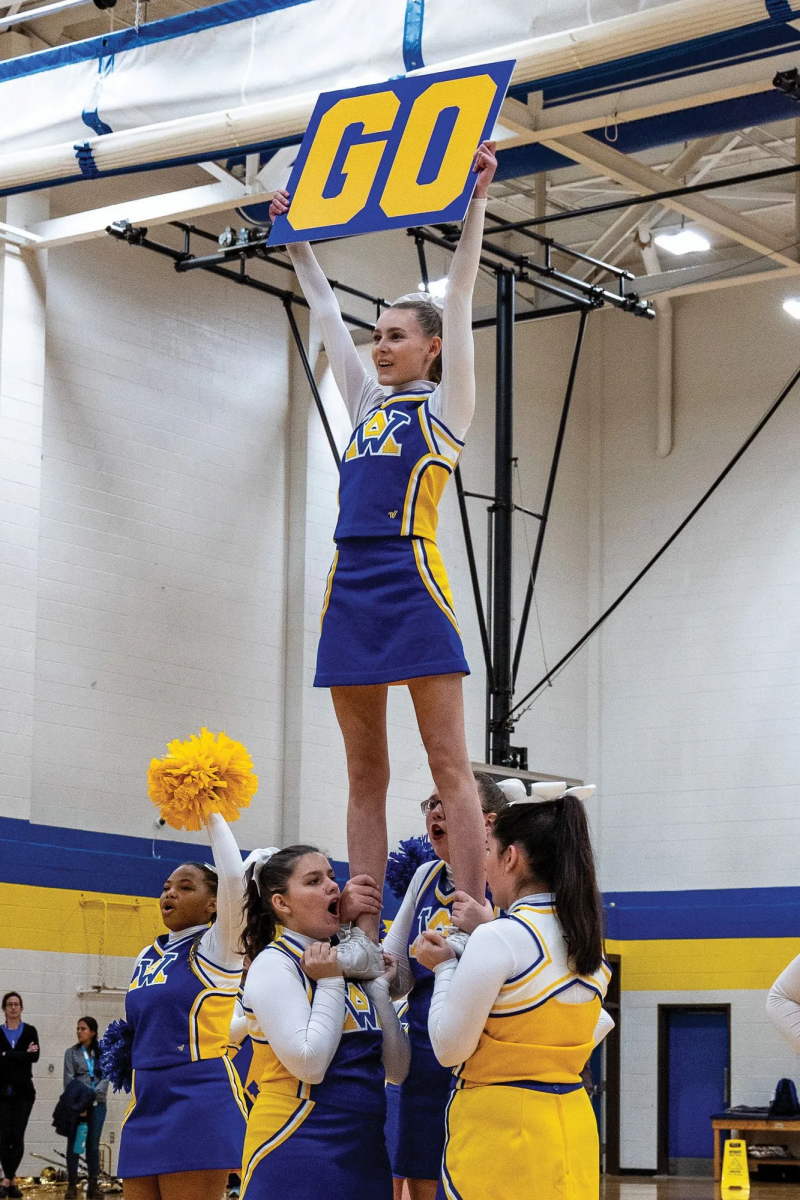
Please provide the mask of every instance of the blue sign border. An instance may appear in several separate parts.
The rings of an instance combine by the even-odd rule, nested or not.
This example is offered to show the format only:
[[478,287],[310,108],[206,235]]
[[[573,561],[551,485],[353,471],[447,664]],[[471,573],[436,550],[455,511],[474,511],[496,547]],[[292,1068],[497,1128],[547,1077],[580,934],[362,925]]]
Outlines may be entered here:
[[[497,88],[480,140],[486,140],[491,134],[500,112],[515,64],[515,59],[390,80],[382,84],[374,84],[320,94],[304,137],[287,186],[289,193],[294,194],[322,119],[326,112],[343,98],[393,91],[401,102],[391,132],[365,136],[364,141],[385,140],[387,144],[366,205],[348,223],[321,226],[298,231],[293,228],[284,214],[276,218],[267,245],[281,245],[301,241],[310,241],[362,234],[437,222],[459,221],[464,218],[475,183],[475,175],[469,172],[460,196],[444,209],[390,218],[379,207],[378,200],[382,194],[411,110],[418,97],[435,82],[486,75],[494,78]],[[443,122],[443,128],[435,130],[431,145],[432,157],[436,158],[437,133],[444,149],[451,131]],[[332,170],[343,160],[350,143],[343,141]]]

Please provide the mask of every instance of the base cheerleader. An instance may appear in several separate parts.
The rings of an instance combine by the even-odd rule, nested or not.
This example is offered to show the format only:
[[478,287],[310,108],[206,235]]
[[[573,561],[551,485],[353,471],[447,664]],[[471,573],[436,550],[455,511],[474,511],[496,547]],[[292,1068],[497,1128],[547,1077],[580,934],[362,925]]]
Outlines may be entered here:
[[614,1023],[600,1014],[610,972],[603,957],[601,903],[596,884],[588,824],[579,796],[593,791],[545,783],[530,800],[511,802],[498,816],[488,837],[487,878],[494,901],[508,915],[476,929],[459,963],[439,933],[423,932],[416,951],[419,962],[436,973],[428,1024],[431,1042],[441,1064],[455,1068],[456,1084],[449,1102],[440,1194],[448,1200],[518,1200],[521,1195],[539,1200],[597,1200],[599,1193],[599,1149],[596,1120],[580,1075],[595,1045]]
[[[411,1057],[408,1077],[390,1098],[390,1114],[387,1120],[387,1140],[395,1180],[407,1180],[410,1200],[434,1200],[440,1172],[445,1136],[445,1114],[453,1073],[437,1061],[428,1035],[428,1017],[435,975],[418,961],[413,948],[422,932],[430,929],[444,934],[451,920],[456,895],[463,929],[471,931],[478,922],[492,919],[492,909],[479,906],[464,893],[456,893],[450,864],[450,843],[448,823],[436,791],[422,805],[427,835],[438,859],[422,864],[416,871],[384,943],[384,950],[397,957],[400,982],[398,990],[409,992],[404,1019],[408,1023]],[[485,820],[500,811],[507,802],[506,794],[487,773],[474,773]],[[473,904],[478,913],[466,915],[464,908]]]
[[796,1052],[800,1053],[800,955],[786,968],[778,978],[769,992],[767,1003],[767,1011],[773,1023],[781,1034],[786,1039]]
[[122,1125],[118,1174],[124,1181],[125,1200],[219,1200],[229,1172],[238,1169],[245,1134],[246,1108],[241,1085],[226,1054],[231,1022],[242,970],[241,937],[244,886],[242,855],[223,817],[212,812],[206,818],[215,867],[189,862],[179,867],[167,878],[160,900],[161,914],[168,931],[139,954],[126,998],[126,1019],[133,1029],[132,1060],[134,1067],[131,1103]]
[[244,948],[252,959],[242,999],[252,1039],[260,1045],[263,1063],[257,1098],[249,1116],[242,1168],[242,1197],[248,1200],[355,1200],[392,1200],[392,1179],[384,1137],[385,1081],[402,1082],[408,1068],[409,1050],[388,991],[396,966],[387,964],[382,976],[363,986],[343,978],[330,938],[338,932],[340,895],[329,860],[313,846],[295,846],[279,851],[254,867],[248,893]]
[[[354,428],[341,463],[336,549],[324,600],[315,685],[330,688],[346,751],[349,777],[348,856],[354,874],[366,873],[382,886],[388,852],[386,802],[390,774],[386,721],[388,685],[405,683],[409,688],[433,778],[454,830],[451,852],[456,885],[480,902],[483,896],[483,826],[465,739],[462,678],[468,671],[448,581],[436,541],[439,500],[459,458],[475,407],[472,294],[479,264],[486,199],[496,166],[493,143],[482,143],[475,156],[476,187],[450,271],[443,313],[419,295],[404,297],[383,312],[375,327],[372,351],[378,382],[367,374],[342,317],[335,297],[307,242],[287,247],[310,310],[319,323],[332,370]],[[378,917],[366,916],[339,952],[348,974],[367,978],[382,971]],[[271,207],[272,218],[289,210],[288,192],[277,192]]]

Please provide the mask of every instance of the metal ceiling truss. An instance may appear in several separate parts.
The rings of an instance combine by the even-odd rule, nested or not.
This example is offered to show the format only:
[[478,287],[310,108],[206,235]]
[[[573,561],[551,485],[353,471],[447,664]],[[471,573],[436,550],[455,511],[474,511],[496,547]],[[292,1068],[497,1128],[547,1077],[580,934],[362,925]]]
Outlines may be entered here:
[[[495,495],[478,497],[489,502],[490,544],[490,596],[484,605],[466,500],[477,494],[465,491],[460,470],[456,468],[456,487],[486,669],[487,692],[486,761],[527,769],[527,750],[511,746],[513,685],[518,669],[556,481],[588,313],[606,305],[650,319],[656,315],[650,303],[627,291],[632,273],[590,257],[530,230],[525,235],[535,243],[537,257],[510,252],[492,240],[495,230],[484,239],[481,264],[495,275],[497,296],[495,317],[475,320],[475,327],[496,326],[496,398]],[[515,319],[533,320],[578,311],[579,327],[541,514],[522,509],[513,502],[513,352]],[[109,235],[168,258],[180,274],[200,269],[232,283],[256,290],[281,302],[336,465],[341,459],[293,308],[309,306],[303,296],[253,276],[246,268],[251,261],[290,271],[292,267],[279,250],[267,247],[268,229],[228,230],[219,238],[189,223],[171,222],[183,234],[183,249],[153,240],[146,229],[121,220],[107,227]],[[517,644],[512,648],[512,523],[516,511],[523,511],[540,521],[535,551]],[[407,231],[414,240],[423,281],[429,280],[425,248],[429,243],[455,252],[460,234],[459,226],[418,227]],[[585,264],[613,276],[615,291],[572,275],[554,265],[554,255],[573,264]],[[557,298],[558,304],[516,313],[516,285],[526,285]],[[377,317],[386,305],[386,300],[333,279],[329,281],[335,290],[374,306]],[[373,324],[351,313],[343,312],[344,321],[358,329],[371,330]],[[211,253],[194,253],[197,239],[216,246]]]

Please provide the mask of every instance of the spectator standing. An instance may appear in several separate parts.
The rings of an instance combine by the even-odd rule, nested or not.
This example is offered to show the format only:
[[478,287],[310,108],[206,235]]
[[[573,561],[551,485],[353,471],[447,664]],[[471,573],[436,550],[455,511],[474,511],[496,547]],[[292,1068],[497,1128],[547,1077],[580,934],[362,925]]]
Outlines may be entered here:
[[0,1168],[2,1175],[0,1182],[0,1197],[21,1198],[22,1194],[15,1182],[18,1168],[24,1153],[24,1135],[35,1099],[35,1091],[32,1078],[32,1067],[40,1055],[38,1034],[36,1028],[22,1020],[23,1002],[19,992],[11,991],[4,995],[2,1001],[4,1021],[0,1028]]
[[[87,1126],[85,1153],[88,1172],[86,1200],[96,1200],[101,1194],[98,1188],[100,1139],[107,1112],[108,1079],[102,1078],[99,1059],[98,1023],[92,1016],[83,1016],[77,1023],[77,1043],[65,1050],[63,1084],[65,1090],[71,1081],[76,1079],[95,1092],[95,1103],[80,1116]],[[68,1141],[67,1153],[68,1185],[64,1200],[76,1200],[77,1188],[80,1155],[75,1150],[75,1140],[72,1136]]]

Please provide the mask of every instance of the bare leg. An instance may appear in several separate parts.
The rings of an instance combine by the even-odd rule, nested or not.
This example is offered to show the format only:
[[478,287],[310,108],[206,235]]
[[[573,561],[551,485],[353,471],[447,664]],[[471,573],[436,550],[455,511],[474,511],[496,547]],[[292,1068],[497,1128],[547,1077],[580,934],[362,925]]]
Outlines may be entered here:
[[229,1172],[229,1170],[216,1170],[193,1171],[160,1175],[158,1179],[160,1190],[161,1200],[222,1200]]
[[456,888],[466,892],[482,904],[485,898],[485,861],[486,839],[484,821],[466,744],[464,718],[462,678],[459,674],[415,678],[408,683],[432,776],[448,821],[451,864]]
[[393,1176],[393,1200],[403,1200],[404,1196],[407,1194],[404,1188],[404,1180]]
[[436,1200],[436,1194],[438,1185],[436,1180],[427,1180],[407,1179],[407,1183],[410,1200]]
[[123,1192],[124,1200],[162,1200],[157,1175],[125,1179],[123,1185]]
[[[386,804],[390,772],[386,729],[387,685],[365,685],[330,688],[337,718],[345,743],[349,781],[349,797],[347,823],[348,852],[351,875],[366,873],[374,879],[379,889],[383,888],[388,852]],[[376,914],[363,914],[356,923],[375,943],[379,941],[380,917]]]

